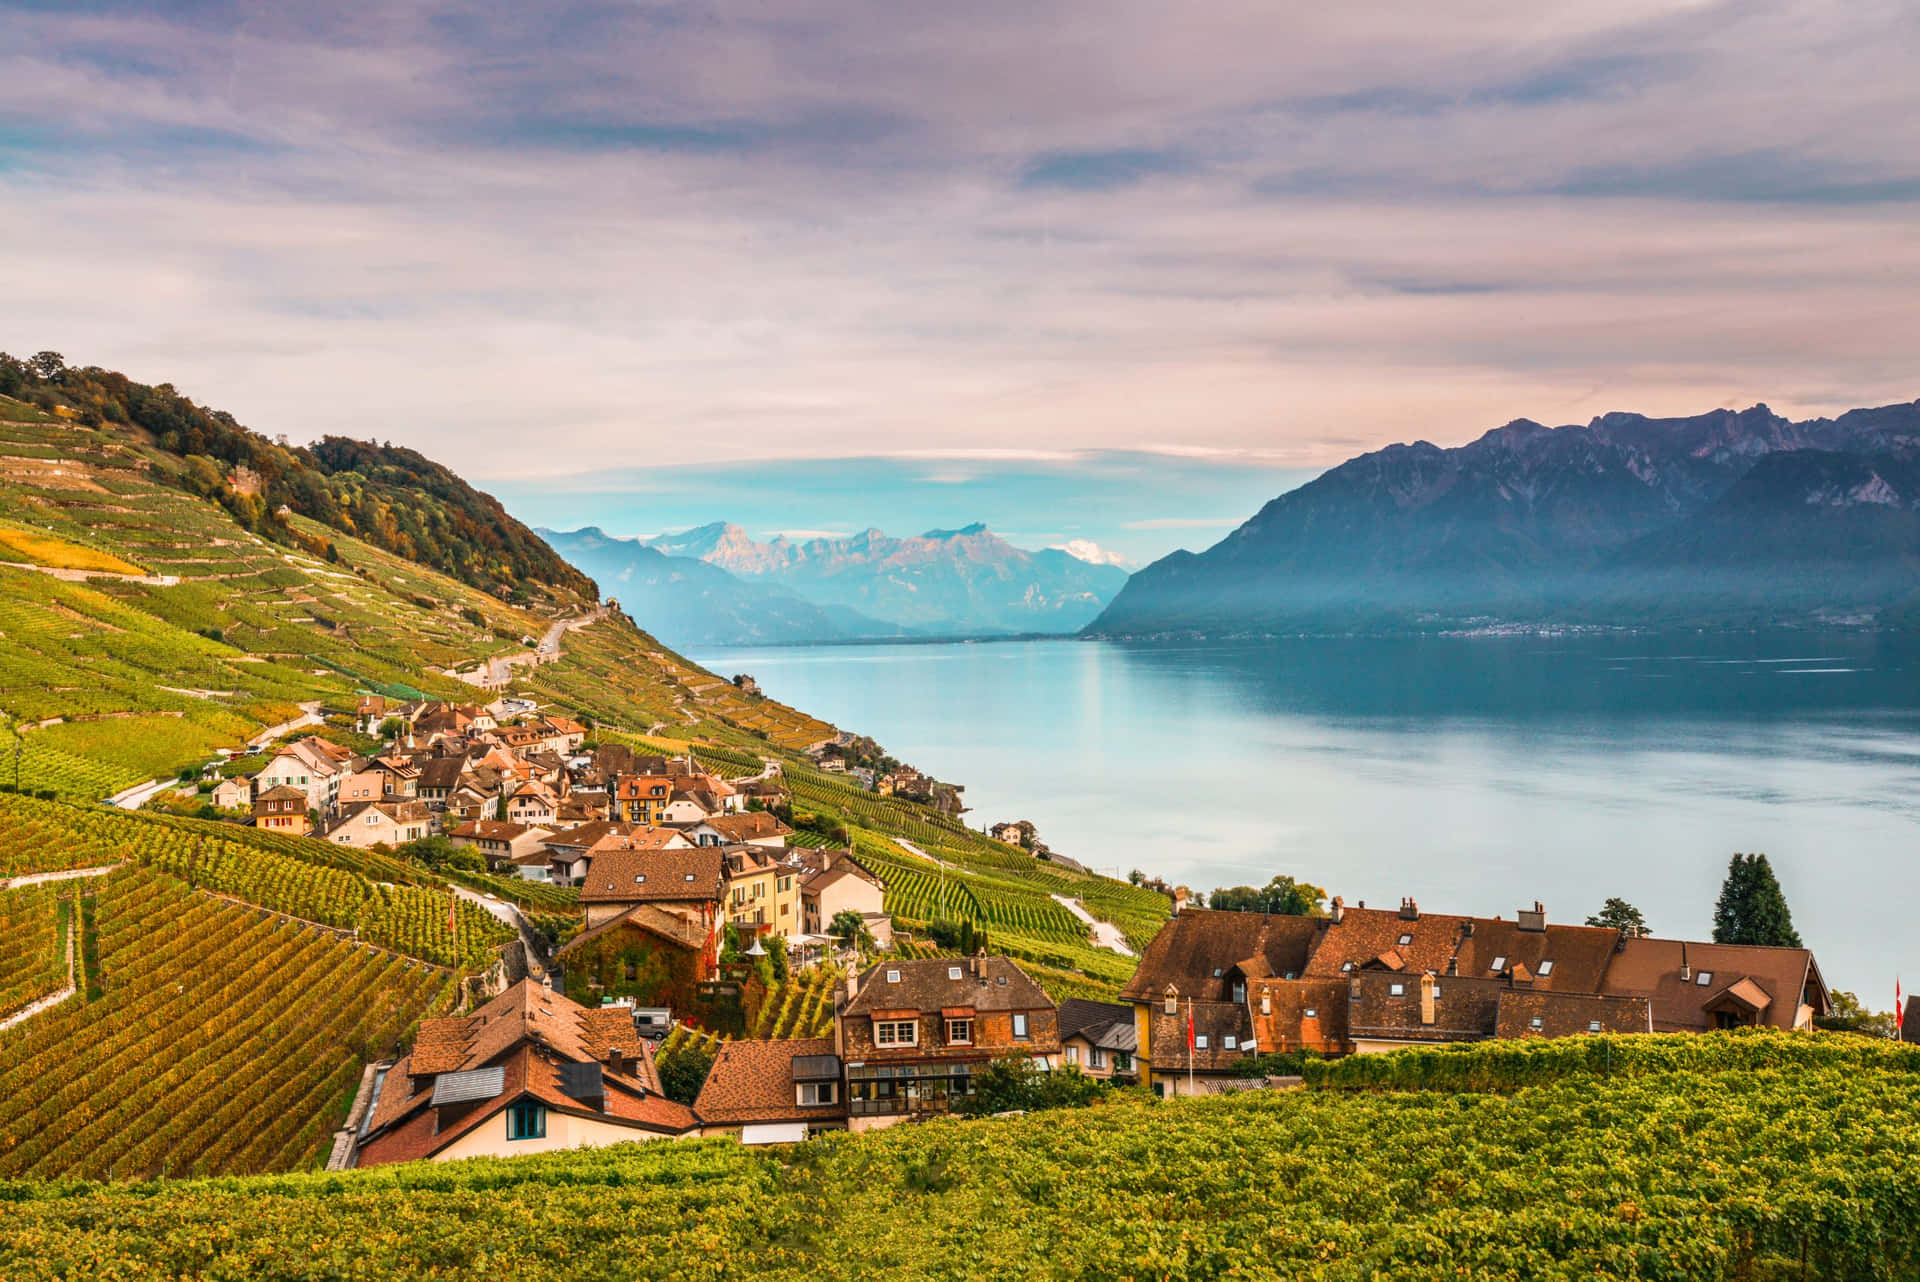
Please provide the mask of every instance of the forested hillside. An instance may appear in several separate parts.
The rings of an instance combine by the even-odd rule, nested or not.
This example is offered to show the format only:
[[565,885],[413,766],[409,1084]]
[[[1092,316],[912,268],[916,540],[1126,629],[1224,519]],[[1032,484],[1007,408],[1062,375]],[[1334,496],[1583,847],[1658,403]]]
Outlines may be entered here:
[[834,1135],[780,1152],[715,1139],[353,1173],[138,1186],[13,1186],[0,1231],[0,1271],[22,1280],[86,1275],[559,1277],[606,1268],[626,1278],[737,1278],[1054,1276],[1164,1279],[1444,1277],[1747,1279],[1912,1277],[1920,1259],[1920,1057],[1914,1050],[1849,1037],[1751,1033],[1504,1043],[1357,1059],[1382,1089],[1351,1092],[1336,1072],[1319,1088],[1153,1103],[1138,1095],[1102,1106],[999,1120],[939,1121],[862,1136]]

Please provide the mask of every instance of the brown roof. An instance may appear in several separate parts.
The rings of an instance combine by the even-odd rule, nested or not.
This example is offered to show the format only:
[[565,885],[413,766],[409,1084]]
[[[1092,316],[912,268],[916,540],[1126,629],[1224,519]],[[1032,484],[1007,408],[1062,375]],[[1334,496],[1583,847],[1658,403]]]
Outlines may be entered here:
[[1229,994],[1229,971],[1245,958],[1263,957],[1271,973],[1285,976],[1301,974],[1318,927],[1316,918],[1190,909],[1171,918],[1150,943],[1121,997],[1134,1002],[1160,1000],[1169,982],[1176,986],[1181,996],[1204,1001],[1224,1000]]
[[256,803],[269,800],[303,800],[308,798],[307,790],[289,785],[280,785],[255,795],[254,799]]
[[692,900],[717,901],[721,898],[724,875],[722,851],[712,846],[675,849],[638,850],[616,849],[596,853],[581,891],[583,903],[617,903],[656,900]]
[[[1010,958],[994,955],[976,958],[902,959],[875,964],[859,977],[857,995],[846,1005],[845,1014],[871,1016],[875,1010],[915,1009],[924,1013],[969,1006],[977,1011],[1027,1011],[1055,1009],[1055,1002]],[[891,974],[898,974],[898,982],[888,982]],[[974,974],[976,963],[984,973]]]
[[420,763],[419,787],[451,789],[459,783],[466,770],[466,760],[461,757],[448,756],[432,758]]
[[1307,1049],[1328,1053],[1340,1053],[1351,1049],[1348,1024],[1349,1006],[1349,981],[1337,978],[1304,980],[1267,979],[1255,981],[1249,985],[1249,1001],[1257,1043],[1265,1050],[1279,1052]]
[[1137,1038],[1134,1008],[1129,1005],[1072,998],[1060,1004],[1057,1019],[1061,1042],[1076,1037],[1084,1038],[1091,1045],[1109,1049],[1130,1052],[1135,1051]]
[[[1243,1062],[1255,1049],[1244,1006],[1224,1001],[1195,1001],[1190,1005],[1182,999],[1175,1014],[1168,1015],[1161,1004],[1151,1006],[1150,1035],[1151,1066],[1155,1072],[1185,1071],[1190,1064],[1196,1072],[1224,1072]],[[1196,1041],[1204,1036],[1207,1046],[1188,1049],[1187,1025],[1191,1015]],[[1228,1050],[1226,1042],[1232,1036],[1236,1047]]]
[[448,836],[509,842],[535,830],[530,826],[512,822],[489,820],[472,820],[451,829]]
[[1501,1038],[1558,1037],[1595,1033],[1643,1033],[1651,1031],[1651,1010],[1647,998],[1547,991],[1539,989],[1511,988],[1499,994],[1496,1035]]
[[798,1106],[792,1061],[803,1056],[833,1056],[833,1039],[733,1040],[722,1044],[692,1110],[702,1123],[731,1125],[783,1121],[844,1119],[847,1115],[844,1098],[832,1106]]
[[1601,990],[1606,994],[1650,997],[1654,1031],[1700,1031],[1718,1026],[1715,1010],[1723,1004],[1725,995],[1745,980],[1750,986],[1735,995],[1755,1005],[1757,995],[1767,999],[1757,1021],[1764,1026],[1793,1029],[1803,998],[1820,1014],[1827,1006],[1826,989],[1809,950],[1638,938],[1622,940],[1608,967]]
[[1348,1028],[1349,1038],[1418,1042],[1450,1042],[1480,1040],[1495,1035],[1500,997],[1509,986],[1505,980],[1436,975],[1433,1023],[1423,1023],[1421,990],[1425,972],[1404,974],[1371,970],[1354,973],[1349,979]]

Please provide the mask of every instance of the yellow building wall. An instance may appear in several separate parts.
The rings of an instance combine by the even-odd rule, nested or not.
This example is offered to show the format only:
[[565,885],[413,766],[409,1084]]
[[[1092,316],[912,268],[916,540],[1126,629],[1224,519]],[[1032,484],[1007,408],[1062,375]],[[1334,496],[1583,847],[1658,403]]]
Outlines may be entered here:
[[[546,1135],[537,1139],[507,1140],[508,1109],[503,1109],[435,1156],[435,1160],[444,1161],[483,1156],[504,1157],[585,1147],[674,1138],[656,1132],[548,1111]],[[698,1137],[700,1131],[689,1132],[689,1137]]]

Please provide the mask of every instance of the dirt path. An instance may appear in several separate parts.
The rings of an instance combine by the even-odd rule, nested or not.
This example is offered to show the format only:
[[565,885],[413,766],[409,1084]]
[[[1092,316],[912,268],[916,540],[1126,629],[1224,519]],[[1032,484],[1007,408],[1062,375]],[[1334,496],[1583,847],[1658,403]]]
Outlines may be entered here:
[[11,890],[44,883],[86,878],[95,878],[107,875],[121,865],[117,864],[111,865],[21,875],[8,880],[0,881],[0,889]]
[[1096,945],[1129,957],[1136,955],[1127,943],[1124,936],[1117,926],[1094,918],[1078,899],[1055,894],[1050,897],[1091,928]]
[[302,717],[267,728],[246,741],[249,748],[259,750],[264,748],[280,737],[297,729],[324,724],[324,719],[320,714],[321,702],[313,701],[299,704],[303,711]]
[[119,808],[131,810],[138,810],[149,800],[163,790],[177,785],[174,779],[161,780],[155,779],[146,781],[114,794],[108,800],[110,805]]
[[65,945],[67,980],[65,986],[55,992],[37,1000],[11,1015],[0,1020],[0,1031],[5,1031],[73,997],[77,990],[74,971],[76,955],[75,936],[80,926],[80,915],[76,904],[65,933]]
[[7,567],[45,574],[59,580],[71,582],[84,582],[90,579],[100,579],[166,587],[178,585],[181,581],[178,575],[142,575],[103,571],[93,571],[16,562],[0,562]]
[[453,883],[448,883],[448,889],[459,898],[475,904],[499,920],[517,931],[525,947],[529,972],[534,978],[542,978],[548,970],[544,942],[525,920],[516,904],[496,898],[490,898],[480,893]]

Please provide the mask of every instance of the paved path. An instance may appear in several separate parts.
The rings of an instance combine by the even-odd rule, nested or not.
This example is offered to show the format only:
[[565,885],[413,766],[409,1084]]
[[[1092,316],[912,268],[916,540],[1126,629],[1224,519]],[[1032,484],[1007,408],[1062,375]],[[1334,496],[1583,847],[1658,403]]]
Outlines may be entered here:
[[117,864],[21,875],[8,880],[0,880],[0,889],[16,889],[43,883],[86,878],[94,878],[106,875],[121,866]]
[[1118,927],[1110,923],[1099,921],[1086,910],[1079,900],[1056,894],[1051,897],[1076,917],[1091,927],[1095,944],[1124,956],[1135,956]]
[[301,717],[265,729],[248,740],[248,747],[257,750],[264,748],[283,735],[302,728],[324,724],[324,719],[320,714],[321,702],[315,701],[298,704],[304,712]]
[[110,805],[130,810],[138,810],[149,800],[163,790],[176,785],[176,781],[172,779],[164,780],[149,780],[112,795],[108,800]]
[[179,585],[181,579],[175,575],[144,575],[102,571],[93,571],[15,562],[0,562],[7,567],[45,574],[59,580],[71,582],[85,582],[91,579],[99,579],[167,587]]
[[517,931],[525,947],[529,974],[536,979],[542,977],[548,968],[543,937],[535,933],[516,905],[503,899],[493,898],[454,883],[448,883],[449,890],[458,897],[473,903]]

